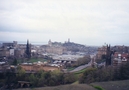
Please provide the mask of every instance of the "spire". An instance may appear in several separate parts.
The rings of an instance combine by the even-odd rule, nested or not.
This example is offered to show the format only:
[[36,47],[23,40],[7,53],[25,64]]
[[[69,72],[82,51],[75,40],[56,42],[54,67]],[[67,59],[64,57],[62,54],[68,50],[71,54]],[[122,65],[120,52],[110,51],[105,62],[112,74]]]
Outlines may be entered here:
[[51,38],[48,42],[48,45],[51,46],[52,46]]
[[27,38],[27,44],[29,44],[29,40]]
[[68,42],[70,42],[70,38],[68,38]]
[[27,58],[30,58],[31,56],[31,47],[29,43],[29,40],[27,38],[26,50],[26,54]]
[[111,65],[111,55],[110,44],[109,45],[107,44],[106,57],[106,66]]

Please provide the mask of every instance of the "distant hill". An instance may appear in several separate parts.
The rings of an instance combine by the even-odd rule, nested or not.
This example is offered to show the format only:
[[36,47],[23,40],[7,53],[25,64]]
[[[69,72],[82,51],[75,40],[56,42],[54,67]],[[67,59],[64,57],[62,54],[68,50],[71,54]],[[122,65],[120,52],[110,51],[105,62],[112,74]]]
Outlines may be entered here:
[[[67,85],[63,85],[52,87],[44,87],[38,88],[28,89],[30,88],[24,89],[26,88],[20,89],[16,89],[19,90],[129,90],[129,80],[123,80],[121,81],[116,81],[102,82],[91,83],[90,85],[84,84],[77,84]],[[100,87],[103,89],[95,89],[94,87],[96,86],[96,87]],[[91,86],[95,86],[93,87]]]

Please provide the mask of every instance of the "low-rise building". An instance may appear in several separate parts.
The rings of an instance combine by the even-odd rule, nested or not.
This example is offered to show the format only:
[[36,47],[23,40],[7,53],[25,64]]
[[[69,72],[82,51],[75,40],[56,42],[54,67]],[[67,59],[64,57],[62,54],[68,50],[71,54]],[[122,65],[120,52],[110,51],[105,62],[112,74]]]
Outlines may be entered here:
[[46,65],[42,64],[38,65],[40,64],[22,64],[20,65],[25,71],[36,72],[41,70],[48,71],[61,70],[61,67],[55,66]]
[[123,63],[127,63],[125,62],[129,61],[129,54],[127,53],[120,53],[116,52],[113,56],[112,62],[113,66],[117,66],[122,64]]
[[0,57],[5,57],[6,55],[6,57],[10,56],[10,51],[5,49],[0,49]]
[[96,57],[97,59],[101,59],[102,57],[102,55],[106,55],[107,51],[107,46],[103,46],[99,48],[98,49],[98,53],[97,51]]

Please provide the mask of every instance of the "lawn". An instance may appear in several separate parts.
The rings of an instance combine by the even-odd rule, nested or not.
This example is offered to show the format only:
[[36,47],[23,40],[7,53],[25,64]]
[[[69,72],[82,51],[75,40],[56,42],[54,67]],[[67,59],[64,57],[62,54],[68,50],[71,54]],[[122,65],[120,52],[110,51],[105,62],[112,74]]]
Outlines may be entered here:
[[81,74],[85,71],[86,71],[87,68],[80,70],[76,72],[73,73],[75,74]]
[[67,68],[67,71],[71,71],[75,69],[77,67],[71,67]]

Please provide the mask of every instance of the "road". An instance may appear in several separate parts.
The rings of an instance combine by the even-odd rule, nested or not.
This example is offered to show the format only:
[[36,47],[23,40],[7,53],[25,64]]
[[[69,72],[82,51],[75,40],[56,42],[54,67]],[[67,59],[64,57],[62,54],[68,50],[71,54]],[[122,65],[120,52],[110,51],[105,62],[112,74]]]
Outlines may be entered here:
[[91,64],[84,64],[86,65],[82,65],[78,67],[71,71],[69,72],[74,72],[79,71],[89,66],[91,66]]
[[78,67],[71,71],[69,72],[74,72],[79,71],[90,66],[91,66],[92,60],[94,57],[94,55],[90,55],[91,59],[91,60],[88,64],[82,65]]

